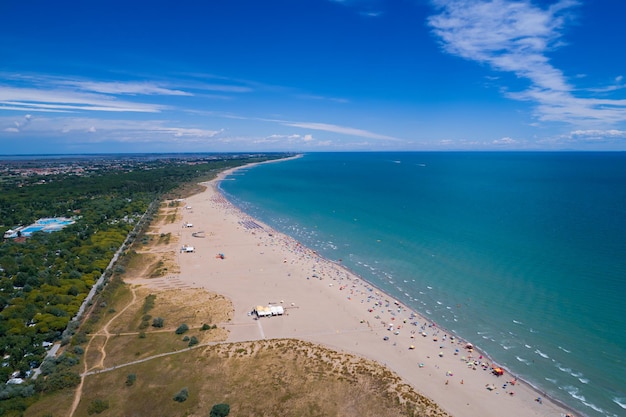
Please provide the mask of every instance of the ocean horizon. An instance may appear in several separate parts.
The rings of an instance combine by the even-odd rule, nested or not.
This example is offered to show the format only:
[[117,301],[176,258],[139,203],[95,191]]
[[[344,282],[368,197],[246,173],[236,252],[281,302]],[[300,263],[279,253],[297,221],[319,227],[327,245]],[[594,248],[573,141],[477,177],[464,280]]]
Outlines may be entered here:
[[432,321],[476,345],[503,366],[549,396],[590,417],[623,415],[626,405],[626,379],[624,361],[626,354],[626,310],[622,303],[626,280],[626,153],[531,152],[504,153],[461,152],[373,153],[311,153],[299,158],[237,170],[219,185],[223,193],[237,206],[262,221],[343,265]]

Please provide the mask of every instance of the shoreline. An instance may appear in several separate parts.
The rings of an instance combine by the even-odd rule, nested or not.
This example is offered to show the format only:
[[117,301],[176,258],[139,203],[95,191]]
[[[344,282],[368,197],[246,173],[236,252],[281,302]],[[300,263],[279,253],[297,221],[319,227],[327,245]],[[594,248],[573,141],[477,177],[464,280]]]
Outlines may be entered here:
[[[496,366],[491,357],[480,351],[463,349],[467,342],[448,330],[440,328],[421,314],[408,307],[356,274],[341,263],[324,258],[316,252],[252,217],[228,201],[219,188],[220,182],[237,170],[250,168],[261,163],[254,163],[220,172],[217,177],[208,183],[205,191],[189,198],[187,207],[207,204],[203,211],[218,215],[231,222],[222,235],[218,224],[212,223],[215,230],[209,237],[216,244],[230,234],[234,240],[225,245],[226,259],[215,262],[202,256],[179,254],[182,278],[231,298],[235,309],[234,323],[225,325],[231,332],[228,340],[232,342],[270,338],[298,338],[371,359],[388,367],[419,392],[435,401],[444,409],[455,416],[466,415],[498,416],[505,407],[512,416],[545,416],[582,415],[555,399],[548,397],[537,388],[506,370],[504,378],[491,375],[490,367]],[[312,321],[310,315],[299,313],[311,306],[299,300],[286,305],[288,316],[254,321],[246,314],[255,305],[246,291],[271,294],[264,290],[272,283],[275,289],[288,285],[292,288],[286,294],[309,297],[323,308],[318,314],[328,313],[331,320],[336,319],[336,325]],[[250,254],[256,250],[260,255],[238,268],[228,268],[231,252],[238,246],[247,246],[244,251]],[[242,278],[243,283],[222,282],[223,272],[231,277],[242,274],[247,267],[249,275],[256,268],[259,273],[270,267],[271,274],[263,273],[263,283]],[[187,211],[182,214],[195,224],[207,223],[206,218]],[[288,328],[284,322],[293,318],[300,330]],[[261,162],[272,163],[302,157],[298,155],[290,158]],[[197,273],[203,264],[210,277]],[[267,262],[266,250],[278,256]],[[281,296],[270,300],[277,304],[284,304]],[[277,278],[285,269],[290,270],[286,277]],[[492,390],[485,389],[489,385],[494,386]],[[541,396],[542,403],[534,400]],[[184,238],[184,230],[178,234]]]

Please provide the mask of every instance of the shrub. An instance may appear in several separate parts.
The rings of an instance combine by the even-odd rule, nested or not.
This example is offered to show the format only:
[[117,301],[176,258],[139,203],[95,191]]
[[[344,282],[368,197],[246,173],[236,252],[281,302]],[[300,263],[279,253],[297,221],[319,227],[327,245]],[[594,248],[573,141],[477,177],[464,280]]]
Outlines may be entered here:
[[162,328],[164,325],[164,319],[160,317],[155,317],[152,322],[152,326],[158,328]]
[[87,411],[89,415],[94,414],[98,414],[108,409],[109,407],[109,402],[106,400],[104,400],[97,399],[92,401],[89,405],[87,409]]
[[215,404],[212,408],[210,412],[210,417],[227,417],[230,411],[230,407],[229,405],[224,403],[219,403],[221,404]]
[[182,402],[186,401],[189,395],[188,389],[187,387],[183,387],[173,398],[174,400],[178,402]]
[[74,335],[72,340],[72,344],[76,345],[85,344],[88,340],[86,333],[87,332],[81,331],[79,332],[78,332]]
[[79,360],[75,355],[70,353],[66,351],[57,358],[56,359],[56,363],[59,365],[66,367],[71,367],[78,364]]
[[184,323],[183,323],[176,329],[175,333],[180,335],[188,331],[189,329],[188,325]]
[[40,368],[42,375],[46,376],[52,373],[56,370],[57,365],[55,359],[47,358],[46,358],[41,365]]
[[205,324],[202,325],[201,330],[204,331],[211,329],[211,326],[210,325],[205,323]]
[[66,388],[72,388],[79,385],[81,378],[79,374],[66,369],[57,369],[56,371],[45,378],[38,378],[35,382],[35,387],[38,392],[52,392]]
[[129,374],[128,376],[127,374],[126,386],[131,386],[135,383],[136,379],[136,374]]
[[199,343],[198,339],[194,336],[192,336],[189,341],[188,346],[191,347]]
[[143,309],[144,314],[146,313],[154,307],[154,303],[157,295],[151,294],[145,298]]

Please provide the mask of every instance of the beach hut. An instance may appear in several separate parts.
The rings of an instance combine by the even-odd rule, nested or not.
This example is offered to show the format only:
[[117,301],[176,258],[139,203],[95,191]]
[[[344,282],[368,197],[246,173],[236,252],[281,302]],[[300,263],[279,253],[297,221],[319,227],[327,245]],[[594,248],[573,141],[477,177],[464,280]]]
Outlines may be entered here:
[[259,305],[253,310],[259,318],[261,317],[280,316],[284,314],[284,308],[281,306],[268,305],[266,306]]
[[258,305],[254,310],[256,314],[259,318],[261,317],[265,317],[273,315],[272,314],[271,310],[269,307]]
[[270,306],[272,305],[268,306],[270,309],[271,315],[274,316],[278,315],[282,315],[284,314],[284,310],[282,306]]

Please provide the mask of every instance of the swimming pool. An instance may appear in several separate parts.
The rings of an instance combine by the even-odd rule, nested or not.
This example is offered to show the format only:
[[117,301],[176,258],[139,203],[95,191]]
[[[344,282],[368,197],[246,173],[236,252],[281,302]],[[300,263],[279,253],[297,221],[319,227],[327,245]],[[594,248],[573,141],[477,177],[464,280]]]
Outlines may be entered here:
[[62,217],[57,218],[42,218],[30,225],[23,227],[19,227],[5,234],[4,238],[13,238],[18,237],[18,234],[25,237],[29,237],[35,232],[41,231],[50,233],[51,232],[58,231],[71,224],[75,223],[75,220]]

